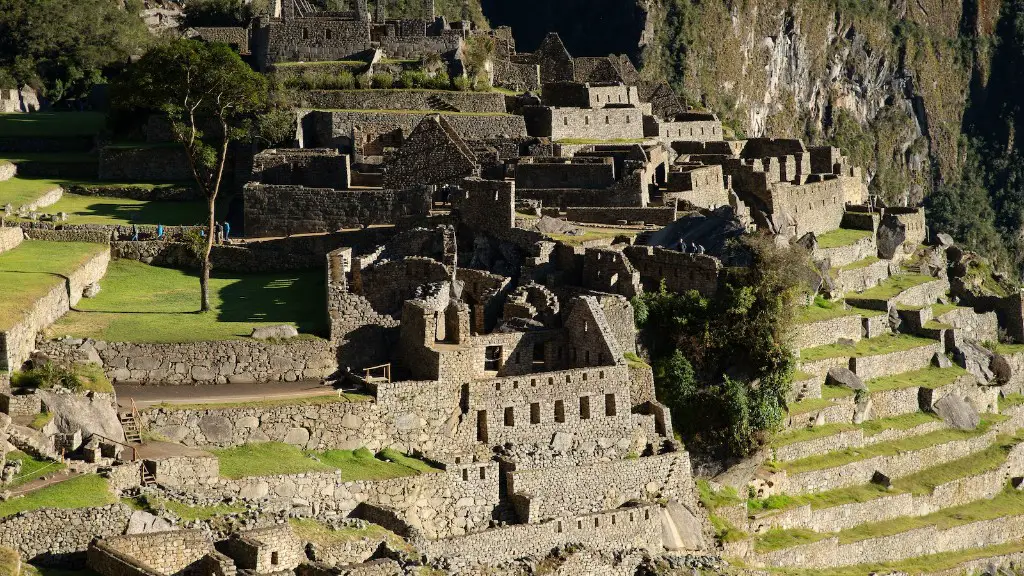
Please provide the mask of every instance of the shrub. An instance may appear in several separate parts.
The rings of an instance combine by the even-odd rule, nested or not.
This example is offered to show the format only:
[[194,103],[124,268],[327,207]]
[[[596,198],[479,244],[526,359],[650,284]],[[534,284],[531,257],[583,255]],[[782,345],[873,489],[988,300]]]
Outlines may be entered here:
[[420,88],[429,85],[429,79],[426,74],[420,71],[403,71],[400,76],[397,83],[400,88],[410,89],[413,88]]
[[54,363],[49,363],[40,367],[14,374],[12,378],[12,385],[19,387],[46,389],[50,389],[58,386],[75,391],[113,392],[113,387],[105,375],[101,366],[94,364],[76,364],[70,368]]
[[372,87],[372,77],[366,73],[358,75],[355,79],[356,86],[361,89],[368,89]]
[[373,87],[380,89],[389,89],[393,86],[394,82],[394,78],[389,74],[379,73],[373,75],[372,80]]
[[459,91],[471,91],[473,88],[473,82],[469,78],[462,76],[454,78],[453,82],[454,88]]
[[436,75],[429,79],[428,87],[433,89],[444,90],[450,89],[451,85],[451,80],[446,72],[443,71],[436,74]]

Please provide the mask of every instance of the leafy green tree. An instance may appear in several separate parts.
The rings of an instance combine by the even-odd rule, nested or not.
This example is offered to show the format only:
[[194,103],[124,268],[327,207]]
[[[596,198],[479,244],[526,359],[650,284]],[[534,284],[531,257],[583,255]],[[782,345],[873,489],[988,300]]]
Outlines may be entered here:
[[29,85],[40,91],[43,96],[54,102],[87,95],[91,86],[103,82],[105,69],[121,66],[130,56],[142,53],[153,40],[139,14],[142,4],[140,0],[113,2],[109,0],[0,0],[0,67],[20,85]]
[[115,104],[123,108],[159,110],[168,116],[175,137],[185,151],[196,182],[207,198],[208,218],[205,246],[201,255],[201,311],[209,311],[210,254],[214,239],[216,201],[220,189],[229,143],[245,136],[251,117],[266,108],[267,96],[266,80],[242,61],[238,55],[225,44],[210,44],[182,39],[150,50],[120,78],[114,89]]
[[185,5],[182,27],[225,26],[246,26],[252,18],[268,12],[268,0],[255,0],[251,2],[244,2],[240,0],[189,0]]

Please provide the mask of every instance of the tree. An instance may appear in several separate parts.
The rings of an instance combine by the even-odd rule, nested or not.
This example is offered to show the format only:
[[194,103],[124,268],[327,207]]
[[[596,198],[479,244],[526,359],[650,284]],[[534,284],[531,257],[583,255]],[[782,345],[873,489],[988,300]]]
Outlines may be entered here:
[[158,110],[167,115],[175,137],[184,149],[196,182],[207,199],[208,215],[206,242],[201,255],[201,311],[209,311],[210,254],[214,240],[216,202],[222,181],[229,143],[244,136],[252,115],[266,108],[267,90],[265,79],[246,64],[225,44],[210,44],[182,39],[150,50],[120,78],[114,88],[114,100],[119,107]]
[[30,85],[53,102],[86,95],[92,85],[103,82],[104,69],[121,65],[132,55],[141,53],[153,40],[139,14],[143,4],[137,0],[114,2],[107,0],[0,0],[0,67],[20,85]]

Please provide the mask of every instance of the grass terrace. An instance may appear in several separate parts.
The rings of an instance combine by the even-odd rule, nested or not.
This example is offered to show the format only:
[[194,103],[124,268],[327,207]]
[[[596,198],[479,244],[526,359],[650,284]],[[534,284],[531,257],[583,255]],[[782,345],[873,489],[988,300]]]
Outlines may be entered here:
[[324,332],[323,293],[325,289],[323,274],[316,272],[297,272],[243,275],[235,274],[216,274],[211,280],[211,313],[199,314],[199,282],[196,273],[152,266],[129,260],[111,261],[100,294],[95,298],[86,300],[50,328],[50,334],[57,336],[68,335],[114,341],[137,342],[187,342],[241,339],[249,336],[255,327],[284,324],[294,324],[304,335]]
[[831,405],[837,400],[849,398],[853,398],[855,394],[853,390],[846,388],[826,385],[822,385],[822,398],[811,398],[794,403],[789,406],[789,413],[792,415],[807,413],[827,407]]
[[844,271],[851,271],[863,269],[881,260],[876,256],[872,255],[860,260],[851,263],[841,267],[837,270]]
[[97,507],[112,503],[116,501],[108,488],[107,480],[95,474],[87,474],[54,484],[28,494],[23,497],[0,502],[0,517],[10,516],[23,511],[37,510],[43,508],[80,508]]
[[858,425],[847,423],[834,423],[790,431],[776,436],[772,443],[773,447],[780,447],[800,442],[804,442],[830,436],[844,432],[862,429],[866,436],[873,436],[888,430],[906,430],[914,427],[932,422],[939,422],[939,418],[929,413],[919,412],[884,419],[870,420]]
[[836,248],[853,245],[861,240],[872,237],[872,231],[868,230],[859,230],[839,228],[821,235],[817,237],[818,249],[827,249]]
[[0,182],[0,208],[9,203],[16,209],[21,206],[28,204],[40,198],[47,193],[61,186],[58,180],[42,179],[30,179],[16,177]]
[[967,431],[952,429],[942,429],[930,433],[888,442],[880,443],[858,448],[851,448],[822,455],[814,456],[781,464],[780,467],[790,474],[797,474],[841,466],[854,462],[880,456],[890,456],[919,450],[948,442],[973,438],[985,433],[995,423],[1006,420],[1004,416],[984,414],[980,426],[975,430]]
[[7,137],[63,137],[88,136],[98,134],[105,126],[105,114],[98,112],[36,112],[28,114],[18,113],[8,113],[0,114],[0,135]]
[[581,245],[588,242],[599,240],[613,239],[619,236],[636,236],[639,232],[635,229],[594,228],[592,227],[579,227],[583,233],[574,235],[572,234],[545,234],[551,241],[561,242],[568,245]]
[[932,366],[922,369],[870,380],[866,383],[870,392],[875,392],[913,387],[936,389],[953,383],[959,378],[967,374],[964,369],[955,365],[948,368],[939,368]]
[[7,454],[7,461],[20,461],[22,466],[22,470],[13,482],[4,486],[4,490],[14,490],[18,487],[49,474],[55,473],[65,468],[64,464],[54,461],[40,459],[20,451],[15,451]]
[[69,224],[90,224],[113,225],[137,224],[192,225],[202,222],[206,216],[206,208],[201,201],[180,202],[176,201],[149,201],[110,197],[78,195],[65,193],[60,201],[44,209],[49,213],[65,212],[69,214]]
[[815,297],[814,303],[808,306],[801,306],[796,309],[794,321],[799,324],[809,323],[833,319],[835,318],[854,315],[858,313],[856,310],[847,308],[843,302],[832,302],[819,295]]
[[0,284],[3,296],[0,300],[0,331],[8,329],[20,320],[36,301],[58,285],[64,285],[66,276],[96,255],[106,250],[106,246],[97,244],[70,242],[62,243],[26,240],[16,248],[0,254]]
[[376,455],[364,447],[357,450],[329,450],[325,452],[309,452],[284,443],[269,442],[244,445],[228,449],[212,450],[219,460],[221,476],[231,479],[340,470],[343,478],[348,481],[388,479],[438,471],[426,463],[392,450],[385,450]]
[[800,361],[809,362],[831,358],[874,356],[904,351],[936,343],[938,341],[904,334],[886,334],[873,338],[860,340],[853,346],[845,346],[838,344],[832,344],[801,350]]
[[876,286],[861,293],[846,296],[846,300],[850,301],[863,300],[888,300],[897,296],[908,289],[937,280],[934,277],[922,275],[909,275],[903,275],[893,276]]

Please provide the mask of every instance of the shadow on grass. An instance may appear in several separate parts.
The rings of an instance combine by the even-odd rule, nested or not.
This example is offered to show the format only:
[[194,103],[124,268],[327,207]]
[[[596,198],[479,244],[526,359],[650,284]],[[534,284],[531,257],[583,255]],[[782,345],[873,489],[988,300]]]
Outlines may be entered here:
[[300,332],[324,335],[327,331],[326,310],[326,277],[322,271],[304,271],[288,273],[248,275],[233,283],[220,289],[219,293],[222,303],[218,313],[218,322],[295,322]]
[[102,217],[131,223],[152,225],[161,224],[166,226],[191,225],[203,220],[205,216],[205,208],[202,202],[157,201],[135,204],[121,204],[113,202],[98,201],[88,204],[84,210],[78,210],[72,214],[80,216]]

